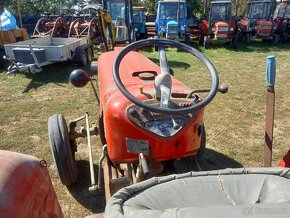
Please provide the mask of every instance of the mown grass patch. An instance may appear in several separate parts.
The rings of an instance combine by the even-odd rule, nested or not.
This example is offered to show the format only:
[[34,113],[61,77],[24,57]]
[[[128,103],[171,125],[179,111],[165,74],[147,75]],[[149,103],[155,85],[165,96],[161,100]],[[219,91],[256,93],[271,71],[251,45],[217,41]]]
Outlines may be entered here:
[[[230,91],[226,94],[218,94],[212,102],[205,110],[205,122],[207,134],[207,149],[201,165],[206,169],[214,169],[226,167],[251,166],[263,166],[266,84],[265,79],[266,57],[271,54],[275,54],[277,63],[276,94],[276,104],[273,157],[273,165],[277,164],[290,146],[289,132],[290,128],[290,69],[290,45],[286,44],[275,46],[257,41],[249,46],[239,45],[235,51],[228,45],[212,45],[206,50],[193,42],[192,46],[203,52],[212,62],[219,73],[220,83],[228,85]],[[56,113],[63,114],[67,121],[83,115],[85,112],[89,112],[91,122],[96,122],[98,113],[98,107],[90,86],[80,89],[72,87],[68,80],[69,73],[77,67],[67,63],[60,63],[45,67],[45,71],[38,74],[21,73],[11,78],[7,77],[4,69],[0,69],[0,148],[29,154],[47,160],[52,180],[64,213],[66,217],[81,217],[104,210],[104,193],[89,193],[88,188],[90,184],[89,169],[85,140],[79,140],[80,144],[77,155],[77,162],[80,169],[80,180],[78,184],[68,189],[61,184],[56,173],[49,146],[47,131],[47,118]],[[175,76],[193,89],[209,87],[210,82],[207,72],[199,62],[187,54],[170,48],[167,53],[168,61],[174,72]],[[94,156],[96,165],[101,149],[99,139],[94,139]],[[158,55],[152,51],[144,53],[158,63]]]

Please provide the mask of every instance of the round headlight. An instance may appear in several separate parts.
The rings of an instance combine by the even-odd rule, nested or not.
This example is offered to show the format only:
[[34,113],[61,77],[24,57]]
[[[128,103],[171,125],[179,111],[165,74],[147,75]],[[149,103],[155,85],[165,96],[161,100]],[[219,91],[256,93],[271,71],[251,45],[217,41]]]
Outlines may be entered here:
[[181,26],[181,31],[184,31],[185,29],[185,27],[183,26]]
[[214,28],[212,28],[212,31],[215,32],[217,30]]
[[231,26],[230,31],[233,31],[235,29],[232,27]]

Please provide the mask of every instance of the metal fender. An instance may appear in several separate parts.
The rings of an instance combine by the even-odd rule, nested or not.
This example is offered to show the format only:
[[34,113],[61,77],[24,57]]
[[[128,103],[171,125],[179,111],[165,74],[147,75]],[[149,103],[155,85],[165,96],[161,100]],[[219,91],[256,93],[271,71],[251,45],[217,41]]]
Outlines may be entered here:
[[63,217],[63,215],[47,169],[46,162],[44,161],[28,155],[7,151],[0,150],[0,209],[1,217],[28,217],[32,218],[45,217]]

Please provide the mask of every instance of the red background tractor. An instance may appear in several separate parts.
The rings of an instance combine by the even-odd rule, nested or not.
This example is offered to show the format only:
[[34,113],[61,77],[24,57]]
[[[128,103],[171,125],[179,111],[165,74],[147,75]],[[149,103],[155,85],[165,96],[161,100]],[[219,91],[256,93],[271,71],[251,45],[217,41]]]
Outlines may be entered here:
[[232,14],[232,5],[231,1],[214,1],[210,3],[208,19],[202,17],[200,27],[201,25],[201,33],[199,37],[199,43],[204,45],[206,49],[208,46],[210,41],[220,41],[233,44],[232,45],[235,49],[237,42],[237,34],[236,21]]
[[272,41],[275,45],[279,43],[279,41],[285,42],[288,38],[285,32],[285,23],[283,22],[288,4],[287,2],[281,2],[277,4],[275,11],[273,16],[271,16],[272,10],[275,5],[274,1],[270,0],[264,1],[250,1],[247,5],[247,10],[244,18],[240,19],[239,24],[238,22],[239,27],[239,31],[242,39],[244,39],[246,44],[250,44],[252,39],[256,38],[260,38],[264,41]]

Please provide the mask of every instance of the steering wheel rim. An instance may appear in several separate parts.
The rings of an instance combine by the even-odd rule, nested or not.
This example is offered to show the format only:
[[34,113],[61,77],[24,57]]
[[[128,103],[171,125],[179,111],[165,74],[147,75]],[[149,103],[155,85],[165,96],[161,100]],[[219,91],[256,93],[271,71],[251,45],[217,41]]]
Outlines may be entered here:
[[[147,39],[143,40],[137,41],[128,45],[122,49],[115,59],[113,66],[113,76],[115,83],[123,95],[135,104],[150,111],[157,113],[171,115],[178,115],[182,114],[191,113],[200,109],[204,107],[212,101],[218,91],[219,81],[218,75],[216,70],[212,63],[199,51],[185,44],[176,41],[161,39]],[[119,70],[120,64],[122,60],[129,52],[145,47],[154,46],[158,46],[158,45],[175,47],[186,51],[194,56],[202,62],[208,70],[210,74],[211,78],[211,88],[207,96],[199,102],[189,107],[176,109],[164,108],[153,106],[142,102],[135,97],[127,90],[122,82],[119,74]]]

